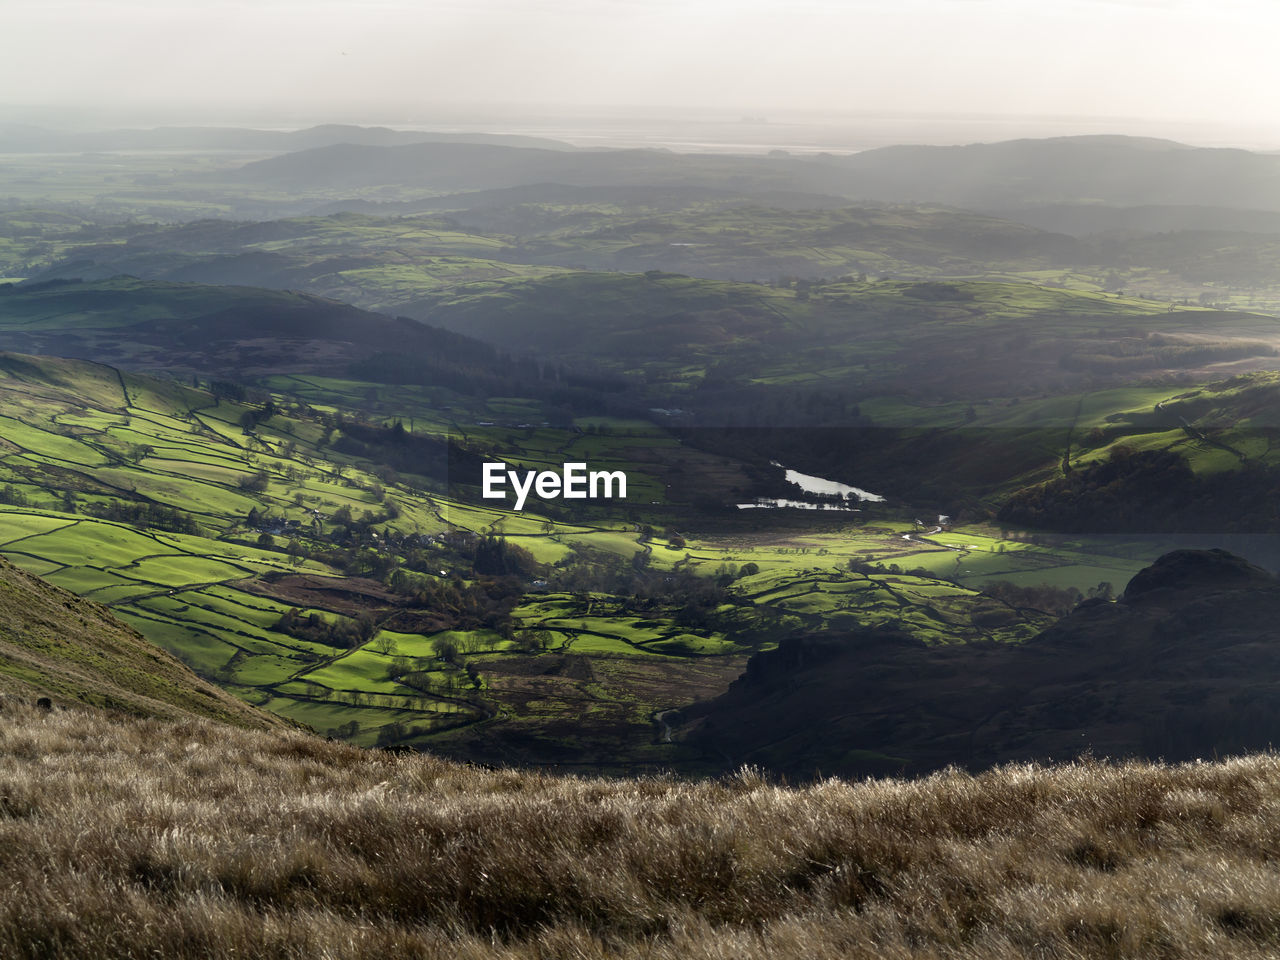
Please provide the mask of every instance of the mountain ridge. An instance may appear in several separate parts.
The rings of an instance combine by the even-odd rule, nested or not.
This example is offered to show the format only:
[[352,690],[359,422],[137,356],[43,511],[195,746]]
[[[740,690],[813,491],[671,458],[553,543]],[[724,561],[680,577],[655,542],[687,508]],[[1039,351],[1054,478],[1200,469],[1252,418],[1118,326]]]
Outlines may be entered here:
[[286,185],[295,190],[358,188],[392,184],[446,190],[506,188],[545,182],[576,186],[659,184],[682,178],[682,183],[728,185],[746,192],[765,189],[837,194],[857,200],[943,203],[980,210],[1080,201],[1133,205],[1172,204],[1280,210],[1280,157],[1234,148],[1208,148],[1142,138],[1107,136],[1017,140],[954,146],[896,145],[845,155],[820,154],[812,158],[685,154],[640,149],[565,152],[489,145],[436,143],[389,146],[330,145],[251,162],[230,174],[237,182]]

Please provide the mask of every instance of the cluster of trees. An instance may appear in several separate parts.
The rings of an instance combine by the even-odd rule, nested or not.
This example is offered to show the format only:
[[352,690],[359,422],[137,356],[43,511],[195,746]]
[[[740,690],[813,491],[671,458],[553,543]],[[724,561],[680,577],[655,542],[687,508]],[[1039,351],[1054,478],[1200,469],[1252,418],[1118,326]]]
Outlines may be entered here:
[[105,503],[92,504],[85,508],[85,512],[102,519],[129,524],[141,529],[154,529],[177,533],[196,535],[200,534],[200,528],[191,516],[177,509],[154,503],[140,503],[116,500]]
[[490,629],[509,639],[514,631],[511,613],[523,595],[524,585],[514,577],[485,578],[468,583],[458,578],[447,579],[421,575],[401,568],[392,571],[387,580],[388,587],[402,598],[415,610],[427,611],[442,629]]
[[891,574],[911,576],[934,579],[947,579],[946,575],[922,566],[907,568],[903,568],[900,564],[892,563],[882,565],[854,558],[850,558],[847,563],[847,568],[852,572],[872,576]]
[[293,637],[345,649],[357,647],[368,641],[378,632],[377,616],[371,611],[364,611],[354,618],[337,618],[331,621],[315,613],[307,614],[297,608],[291,608],[284,613],[276,623],[274,628]]
[[[983,584],[982,592],[1013,607],[1037,610],[1057,616],[1062,616],[1069,612],[1085,597],[1075,588],[1062,588],[1047,584],[1020,586],[1006,580],[1002,581],[990,581]],[[1090,590],[1090,595],[1110,600],[1114,590],[1110,583],[1105,582]]]
[[245,492],[252,493],[260,493],[264,492],[268,489],[270,481],[269,475],[264,469],[260,469],[251,474],[241,478],[238,483],[239,489]]
[[557,591],[579,593],[599,592],[620,595],[630,593],[648,580],[648,557],[643,554],[637,554],[635,559],[629,562],[614,554],[575,545],[570,555],[559,563],[547,576],[549,588]]
[[445,481],[452,465],[463,471],[470,469],[465,475],[479,476],[481,459],[477,454],[464,447],[436,438],[408,432],[399,420],[389,427],[340,417],[333,424],[340,435],[331,443],[336,452],[386,465],[396,471],[412,473]]
[[477,690],[480,685],[478,669],[472,665],[459,663],[457,647],[446,641],[441,641],[438,659],[456,669],[432,670],[440,665],[427,658],[394,657],[386,672],[387,678],[429,695],[440,694],[447,696],[459,696],[468,689]]
[[[606,552],[575,548],[573,554],[549,574],[549,589],[573,593],[584,599],[595,593],[610,594],[610,615],[625,616],[674,611],[675,621],[690,629],[721,629],[728,626],[722,608],[739,600],[728,588],[736,577],[747,575],[741,567],[731,572],[725,566],[717,577],[702,577],[686,569],[653,570],[646,555],[638,553],[631,562]],[[758,571],[758,565],[746,564],[745,569]]]
[[248,396],[248,388],[244,385],[234,381],[222,379],[216,379],[209,382],[208,389],[219,402],[224,399],[242,404]]
[[406,570],[435,574],[444,563],[454,567],[470,568],[476,576],[492,578],[514,577],[527,579],[539,576],[546,570],[529,551],[499,535],[478,536],[464,531],[446,533],[429,544],[417,535],[399,539],[392,531],[386,530],[384,541],[394,547]]
[[[332,522],[341,528],[336,537],[338,542],[358,541],[366,537],[374,525],[398,518],[400,514],[400,507],[388,496],[384,496],[380,505],[382,510],[378,513],[366,508],[357,518],[350,507],[344,504],[337,509],[330,518]],[[390,535],[390,531],[384,531],[384,542]]]
[[272,418],[279,412],[273,400],[268,397],[260,408],[246,410],[241,416],[239,422],[245,433],[251,433],[259,424]]
[[472,566],[476,574],[483,576],[513,576],[529,578],[535,575],[541,570],[541,566],[529,551],[517,545],[510,543],[503,537],[489,535],[477,540],[472,558]]
[[0,503],[17,506],[25,506],[29,505],[29,498],[23,493],[11,484],[6,484],[0,491]]
[[534,628],[517,631],[514,638],[521,650],[528,653],[535,653],[548,650],[554,644],[554,636],[552,632],[544,628]]

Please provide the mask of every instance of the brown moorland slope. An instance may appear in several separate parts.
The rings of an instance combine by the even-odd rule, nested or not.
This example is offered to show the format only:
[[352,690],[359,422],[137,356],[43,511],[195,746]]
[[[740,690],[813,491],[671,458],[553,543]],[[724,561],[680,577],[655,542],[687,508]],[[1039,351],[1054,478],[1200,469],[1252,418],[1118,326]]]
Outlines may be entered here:
[[293,731],[247,731],[204,720],[141,720],[80,708],[45,712],[11,703],[0,715],[0,955],[9,958],[584,958],[967,958],[1063,957],[1264,958],[1280,951],[1280,759],[1270,754],[1185,766],[1079,763],[1053,768],[1012,765],[975,776],[952,770],[915,781],[820,782],[803,788],[777,787],[748,772],[721,781],[602,780],[476,769],[425,756],[360,750]]
[[0,694],[32,701],[45,696],[56,705],[81,703],[137,715],[176,719],[191,716],[208,717],[241,726],[260,727],[280,725],[283,721],[262,713],[200,678],[176,659],[115,618],[105,607],[47,583],[0,558]]

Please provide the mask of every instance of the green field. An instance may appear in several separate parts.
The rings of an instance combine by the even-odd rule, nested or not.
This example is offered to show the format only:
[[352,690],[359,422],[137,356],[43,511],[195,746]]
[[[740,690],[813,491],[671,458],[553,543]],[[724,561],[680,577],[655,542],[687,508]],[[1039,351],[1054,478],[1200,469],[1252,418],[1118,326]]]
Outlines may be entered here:
[[[286,716],[372,744],[389,723],[421,733],[480,721],[503,709],[504,683],[488,667],[512,656],[574,656],[598,660],[602,670],[618,656],[661,671],[672,691],[680,689],[679,664],[739,658],[793,630],[895,622],[936,643],[993,635],[981,622],[981,599],[973,590],[918,576],[849,574],[847,561],[872,555],[918,566],[950,552],[914,550],[896,527],[853,526],[829,532],[730,541],[692,537],[680,548],[621,519],[574,523],[461,502],[374,474],[376,465],[317,445],[326,432],[299,410],[278,412],[249,432],[239,423],[250,405],[215,399],[203,391],[70,362],[9,360],[0,384],[9,411],[0,466],[12,481],[13,502],[0,507],[1,554],[63,586],[106,604],[144,634],[247,699]],[[363,529],[392,537],[499,531],[551,571],[583,552],[711,580],[749,562],[760,572],[739,579],[700,625],[684,621],[679,607],[660,603],[643,612],[607,592],[527,594],[511,613],[517,643],[490,629],[454,628],[407,632],[394,626],[394,606],[380,614],[389,625],[349,647],[289,634],[280,624],[290,609],[332,627],[356,624],[355,609],[338,600],[299,594],[298,602],[270,594],[278,578],[342,577],[321,548],[341,510],[384,512],[389,497],[399,509]],[[583,444],[582,456],[625,458],[628,448],[647,448],[652,439],[679,453],[679,444],[642,422],[595,419],[579,425],[591,434],[517,434],[506,455],[513,464],[545,462],[557,444]],[[89,513],[114,503],[159,504],[172,513],[134,522]],[[994,635],[1019,640],[1032,624],[999,625]],[[1041,566],[1046,579],[1088,566],[1074,555],[1057,571]],[[261,533],[244,520],[253,509],[279,532]],[[339,401],[343,385],[319,380],[311,388]],[[459,559],[436,543],[447,576],[455,576]],[[477,430],[495,444],[508,438],[500,429]],[[185,530],[138,526],[149,522],[185,525]],[[520,637],[533,637],[535,648],[521,654]],[[512,416],[528,412],[507,402]]]
[[[647,757],[648,717],[723,688],[750,655],[792,635],[883,627],[932,643],[1027,640],[1054,619],[1047,611],[1012,609],[980,591],[989,582],[1083,594],[1107,584],[1115,591],[1173,541],[1116,536],[1048,536],[996,526],[987,515],[944,529],[911,524],[913,509],[898,501],[839,518],[704,513],[701,503],[731,504],[757,480],[745,464],[757,451],[698,447],[657,416],[566,415],[547,400],[302,373],[276,374],[253,392],[226,390],[198,377],[164,381],[98,364],[0,354],[0,554],[53,582],[107,605],[157,643],[254,704],[363,744],[447,740],[517,722],[564,741],[563,724],[582,710],[608,713]],[[789,389],[813,374],[838,385],[910,366],[911,343],[962,348],[968,337],[1032,323],[1037,332],[1025,346],[1065,343],[1085,325],[1113,322],[1192,329],[1210,311],[1170,313],[1144,301],[988,282],[938,290],[913,283],[845,281],[805,300],[795,290],[669,277],[578,275],[456,288],[439,306],[457,319],[500,305],[533,306],[537,336],[570,337],[576,310],[612,305],[621,311],[587,348],[659,391],[692,389],[712,368],[734,389]],[[983,494],[997,497],[1110,459],[1117,450],[1178,452],[1198,475],[1230,474],[1243,463],[1273,464],[1277,376],[1257,373],[1213,384],[1145,384],[972,401],[868,393],[857,415],[909,443],[927,431],[937,476],[979,486],[953,467],[994,452],[1015,466]],[[571,510],[535,498],[522,513],[479,497],[477,477],[438,469],[453,455],[540,470],[572,458],[628,471],[628,501]],[[695,318],[679,363],[670,359],[671,340],[639,341],[639,307]],[[123,305],[109,315],[44,314],[37,295],[3,323],[73,329],[127,321]],[[143,318],[181,307],[190,290],[119,281],[95,289],[144,299]],[[766,319],[809,336],[801,350],[763,351],[755,335]],[[478,545],[500,541],[513,555],[509,568],[481,570]],[[908,326],[895,311],[912,296],[922,303]],[[1239,335],[1262,326],[1261,318],[1239,317]],[[416,461],[395,448],[411,442],[426,452]],[[274,309],[295,309],[295,296],[281,293]],[[1176,349],[1146,337],[1142,349]]]
[[[1028,641],[1085,595],[1112,597],[1154,557],[1191,541],[1174,532],[1243,535],[1272,531],[1280,460],[1280,221],[1241,210],[1110,208],[1090,193],[1048,206],[1015,177],[995,191],[1036,201],[998,218],[939,203],[858,202],[857,157],[675,155],[665,151],[539,151],[556,176],[524,184],[504,167],[435,161],[388,173],[352,168],[332,178],[314,154],[268,158],[265,149],[8,154],[0,177],[0,319],[0,359],[0,555],[109,609],[215,682],[278,715],[366,746],[424,745],[502,761],[665,763],[664,713],[721,695],[754,655],[786,639],[898,632],[928,644]],[[525,511],[480,496],[479,464],[495,459],[532,471],[575,461],[628,474],[626,501],[575,503],[532,497]],[[884,495],[847,512],[734,509],[754,498],[789,499],[781,465]],[[1091,233],[1029,226],[1040,217],[1105,221],[1146,225]]]

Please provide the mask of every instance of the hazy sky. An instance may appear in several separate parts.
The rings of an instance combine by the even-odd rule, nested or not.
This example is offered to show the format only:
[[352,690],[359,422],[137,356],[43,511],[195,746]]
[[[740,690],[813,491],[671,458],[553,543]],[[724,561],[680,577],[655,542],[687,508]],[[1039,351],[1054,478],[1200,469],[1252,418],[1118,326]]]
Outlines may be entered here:
[[888,3],[853,0],[343,0],[3,0],[4,32],[0,45],[0,101],[12,106],[69,106],[165,120],[275,116],[380,122],[445,115],[449,107],[604,108],[687,108],[776,117],[797,113],[964,113],[1141,118],[1148,121],[1213,122],[1257,131],[1260,139],[1279,142],[1280,4],[1273,0],[897,0]]

